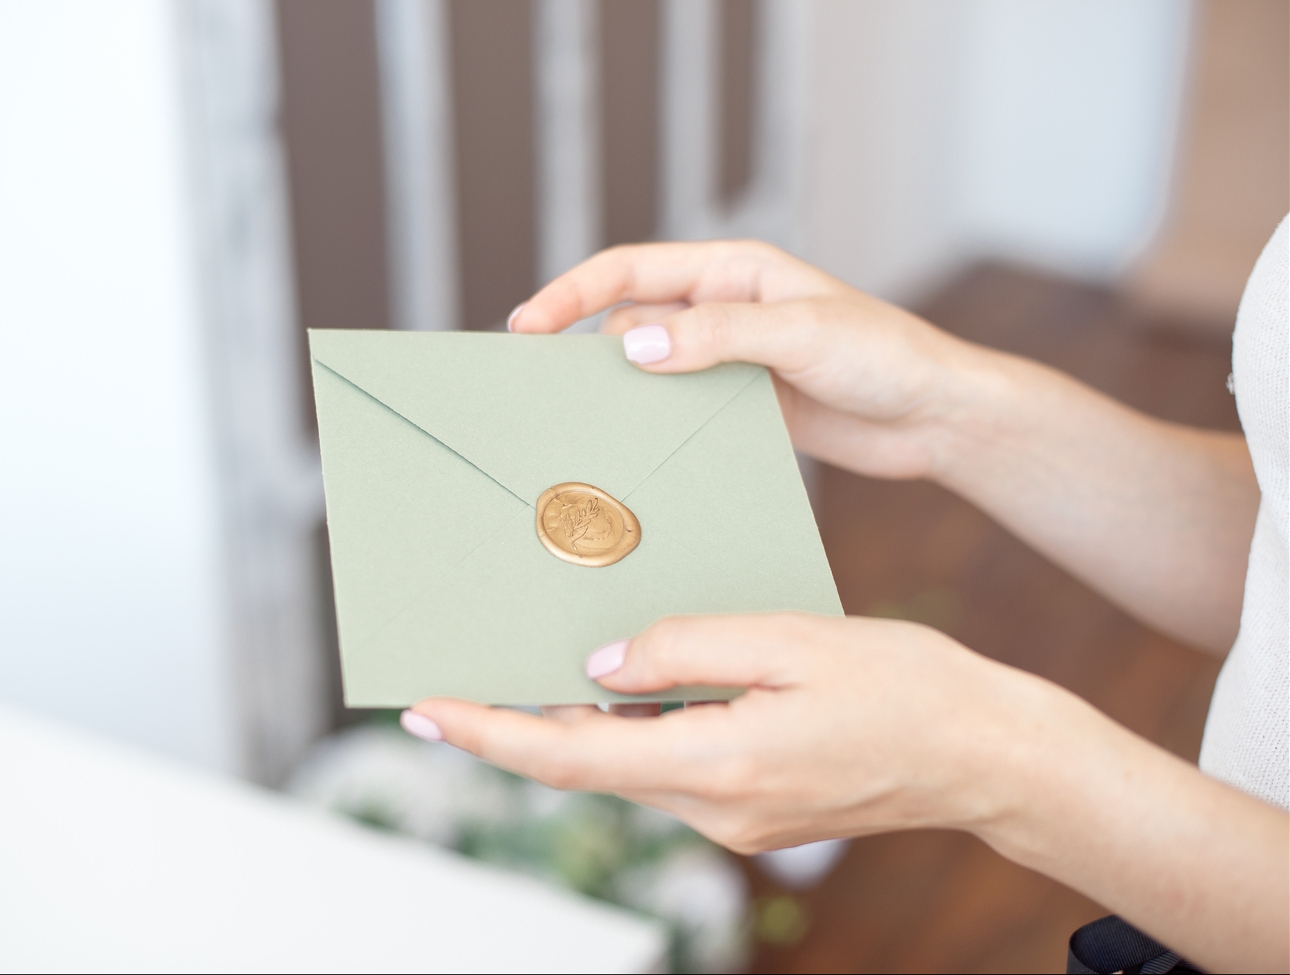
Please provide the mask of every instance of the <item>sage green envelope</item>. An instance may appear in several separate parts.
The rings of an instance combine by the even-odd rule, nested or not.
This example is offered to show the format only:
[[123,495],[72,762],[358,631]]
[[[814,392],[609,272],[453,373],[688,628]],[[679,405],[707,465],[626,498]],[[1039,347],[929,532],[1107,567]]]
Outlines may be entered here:
[[[455,696],[493,704],[583,703],[624,700],[584,677],[586,654],[613,640],[633,635],[665,615],[790,610],[841,615],[838,596],[767,371],[758,366],[729,364],[687,375],[648,375],[626,362],[619,338],[592,335],[526,336],[480,333],[313,330],[309,331],[346,702],[351,707],[403,707],[427,696]],[[536,536],[534,504],[545,489],[568,480],[593,484],[625,503],[641,522],[641,543],[621,561],[598,569],[569,563],[550,555]],[[733,692],[689,687],[636,700],[713,699]]]

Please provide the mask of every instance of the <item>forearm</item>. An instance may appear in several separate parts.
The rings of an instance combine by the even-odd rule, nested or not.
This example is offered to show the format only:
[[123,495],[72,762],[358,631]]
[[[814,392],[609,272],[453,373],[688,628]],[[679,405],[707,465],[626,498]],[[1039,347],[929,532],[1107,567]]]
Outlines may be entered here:
[[1195,768],[1120,727],[1072,695],[1032,678],[1035,686],[1026,692],[1033,706],[1020,709],[1024,729],[1012,727],[1011,744],[990,756],[998,812],[977,833],[1004,855],[1081,891],[1197,964],[1214,971],[1285,971],[1290,961],[1290,822],[1284,812],[1206,777]]
[[1225,652],[1236,634],[1249,545],[1260,496],[1243,437],[1168,424],[1137,412],[1044,365],[971,346],[964,354],[962,387],[944,420],[932,477],[979,506],[1015,534],[1137,616],[1187,642]]

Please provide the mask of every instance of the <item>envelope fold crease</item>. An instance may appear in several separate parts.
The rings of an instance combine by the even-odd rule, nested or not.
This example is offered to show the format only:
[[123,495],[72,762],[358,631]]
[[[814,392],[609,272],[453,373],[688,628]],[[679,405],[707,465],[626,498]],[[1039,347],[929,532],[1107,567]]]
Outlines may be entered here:
[[[433,343],[422,342],[425,333],[316,330],[311,333],[312,357],[431,435],[531,505],[551,485],[572,480],[594,484],[620,500],[762,370],[746,364],[723,364],[699,374],[660,376],[643,373],[622,357],[619,340],[602,336],[523,336],[441,332]],[[616,356],[604,354],[615,345]]]

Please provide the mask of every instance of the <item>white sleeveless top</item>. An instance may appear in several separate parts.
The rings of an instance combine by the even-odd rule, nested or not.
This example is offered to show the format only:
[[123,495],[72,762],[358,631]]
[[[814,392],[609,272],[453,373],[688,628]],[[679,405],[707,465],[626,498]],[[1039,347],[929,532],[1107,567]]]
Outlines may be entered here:
[[1237,406],[1262,496],[1250,552],[1239,633],[1219,676],[1208,715],[1199,761],[1202,771],[1282,808],[1290,808],[1290,593],[1287,474],[1290,439],[1287,418],[1290,408],[1288,349],[1290,345],[1290,259],[1286,217],[1277,228],[1256,263],[1241,300],[1233,338],[1233,380]]

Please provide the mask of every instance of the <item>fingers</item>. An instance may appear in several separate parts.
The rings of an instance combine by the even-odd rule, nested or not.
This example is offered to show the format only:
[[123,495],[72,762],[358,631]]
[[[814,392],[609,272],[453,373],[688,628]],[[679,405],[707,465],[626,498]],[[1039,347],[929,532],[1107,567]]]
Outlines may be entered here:
[[681,310],[662,320],[623,334],[626,358],[650,372],[669,373],[700,371],[722,362],[744,361],[763,365],[788,376],[816,366],[837,353],[820,319],[818,307],[806,301],[769,304],[738,304],[709,303]]
[[709,685],[734,688],[773,688],[789,686],[801,679],[816,646],[840,621],[800,614],[752,614],[736,616],[672,617],[658,621],[625,645],[612,643],[589,658],[587,671],[604,686],[620,693],[651,693],[685,685]]
[[427,699],[416,703],[412,712],[435,724],[442,739],[491,763],[559,789],[611,792],[673,788],[693,776],[694,763],[683,760],[693,747],[678,730],[684,711],[650,721],[628,720],[592,708],[572,721],[549,719],[507,709],[495,708],[454,699]]
[[634,328],[659,321],[686,309],[688,305],[681,302],[664,304],[629,304],[616,309],[608,314],[600,329],[600,334],[619,335]]
[[521,333],[555,333],[579,320],[623,302],[650,304],[777,301],[825,293],[845,287],[820,271],[767,244],[756,241],[717,241],[709,242],[665,243],[621,246],[602,251],[549,283],[513,315],[510,330]]

